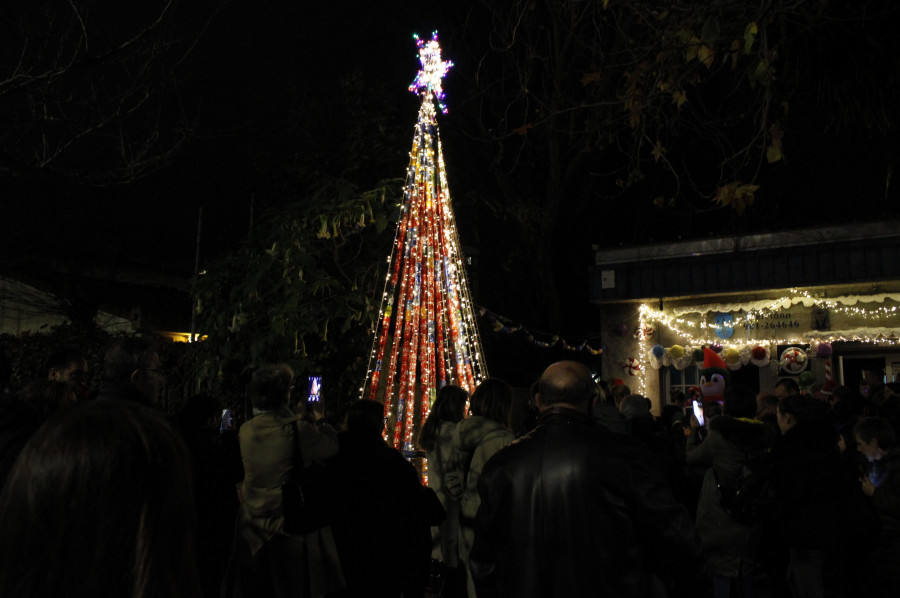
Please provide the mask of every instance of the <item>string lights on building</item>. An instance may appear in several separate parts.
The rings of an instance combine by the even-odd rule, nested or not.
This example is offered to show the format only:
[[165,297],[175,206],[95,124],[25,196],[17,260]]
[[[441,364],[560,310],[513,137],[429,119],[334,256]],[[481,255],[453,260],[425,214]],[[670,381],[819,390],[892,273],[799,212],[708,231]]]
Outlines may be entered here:
[[430,43],[416,37],[422,67],[409,90],[422,96],[407,172],[403,203],[393,245],[365,383],[361,389],[361,397],[384,402],[388,438],[397,449],[412,450],[416,434],[434,402],[438,388],[448,384],[460,385],[471,393],[487,372],[475,319],[475,311],[464,270],[436,116],[436,102],[445,113],[441,81],[452,63],[443,60],[435,33]]
[[[870,325],[853,330],[801,332],[799,327],[785,327],[776,331],[773,327],[765,339],[750,338],[742,342],[733,341],[732,344],[751,345],[763,342],[775,345],[796,343],[846,341],[893,345],[900,342],[896,334],[900,308],[896,305],[883,305],[885,300],[900,301],[900,296],[881,295],[861,296],[851,296],[831,299],[815,296],[804,290],[790,289],[789,294],[759,305],[755,303],[741,306],[728,306],[745,313],[733,315],[730,324],[736,331],[739,327],[750,331],[760,320],[798,304],[824,309],[834,314],[844,314]],[[661,323],[679,338],[681,344],[695,346],[722,342],[714,334],[715,325],[706,317],[711,311],[720,311],[705,305],[683,311],[698,314],[698,320],[668,314],[661,310],[656,310],[646,304],[641,306],[639,315],[642,327]],[[877,303],[882,305],[864,307],[859,303]],[[888,324],[885,326],[870,326],[875,322]]]
[[[900,346],[900,294],[849,295],[830,298],[815,296],[805,290],[789,289],[789,294],[774,300],[752,301],[730,304],[681,306],[662,311],[645,304],[639,307],[639,330],[636,335],[641,363],[656,369],[665,364],[681,369],[703,358],[696,352],[706,345],[721,353],[732,370],[751,362],[758,366],[778,362],[777,348],[787,345],[810,345],[810,355],[818,348],[836,342],[850,342],[880,346]],[[804,306],[803,315],[841,316],[839,329],[832,329],[826,317],[819,329],[790,316],[792,306]],[[661,326],[668,330],[668,337],[676,343],[668,347],[656,344],[648,351],[650,338],[656,331],[653,326]],[[642,367],[638,373],[638,386],[642,388],[647,384],[648,368]],[[722,322],[717,316],[726,317],[729,332],[720,336]]]

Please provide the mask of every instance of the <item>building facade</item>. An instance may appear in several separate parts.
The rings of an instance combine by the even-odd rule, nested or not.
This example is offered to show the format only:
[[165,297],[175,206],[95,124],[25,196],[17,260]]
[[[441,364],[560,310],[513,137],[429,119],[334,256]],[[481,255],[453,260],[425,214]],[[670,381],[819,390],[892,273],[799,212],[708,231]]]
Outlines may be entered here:
[[606,343],[603,367],[604,378],[620,378],[635,391],[650,398],[658,411],[675,390],[697,385],[699,349],[709,346],[721,354],[731,371],[733,382],[760,391],[771,391],[780,378],[791,377],[807,388],[838,384],[855,387],[864,379],[900,381],[900,222],[890,221],[819,228],[596,251],[591,275],[591,302],[603,306],[602,330]]

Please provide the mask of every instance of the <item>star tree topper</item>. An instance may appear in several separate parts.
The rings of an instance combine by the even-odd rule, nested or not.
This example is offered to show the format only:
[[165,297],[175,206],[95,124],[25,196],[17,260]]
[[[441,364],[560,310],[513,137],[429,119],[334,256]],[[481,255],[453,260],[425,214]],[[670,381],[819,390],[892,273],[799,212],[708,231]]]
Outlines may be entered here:
[[441,49],[437,40],[437,32],[433,32],[431,41],[427,43],[414,34],[414,38],[419,49],[419,57],[422,67],[419,71],[416,78],[409,88],[410,92],[417,93],[424,89],[425,93],[433,92],[438,101],[438,105],[443,113],[447,114],[447,107],[443,104],[444,94],[442,87],[442,79],[453,64],[451,61],[441,61]]

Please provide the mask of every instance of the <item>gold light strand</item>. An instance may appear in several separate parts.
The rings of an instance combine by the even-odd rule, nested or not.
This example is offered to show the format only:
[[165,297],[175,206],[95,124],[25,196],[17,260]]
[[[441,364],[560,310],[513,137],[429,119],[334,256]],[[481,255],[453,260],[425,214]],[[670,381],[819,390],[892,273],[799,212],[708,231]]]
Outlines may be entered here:
[[385,437],[396,449],[413,450],[416,433],[429,412],[439,388],[446,384],[455,384],[471,392],[487,373],[461,256],[436,118],[433,92],[441,96],[439,82],[449,63],[441,62],[439,49],[435,38],[430,44],[419,44],[423,68],[422,75],[411,89],[421,95],[422,100],[409,161],[403,203],[391,254],[365,382],[360,391],[361,397],[384,401],[386,422],[390,427]]
[[[734,316],[730,326],[736,327],[753,325],[768,314],[775,313],[801,302],[810,306],[826,308],[832,311],[859,318],[875,320],[894,317],[900,315],[900,306],[880,306],[873,308],[843,305],[836,301],[813,296],[807,291],[791,289],[790,294],[772,301],[763,307],[749,310],[744,316]],[[652,323],[664,325],[689,346],[699,346],[719,341],[704,335],[697,336],[686,328],[693,328],[706,332],[710,327],[703,318],[700,322],[694,322],[680,317],[676,318],[645,304],[640,306],[641,329]],[[898,345],[900,341],[895,334],[868,336],[859,334],[833,333],[824,333],[813,339],[798,335],[775,338],[748,339],[746,342],[729,344],[738,348],[766,344],[783,344],[806,343],[811,341],[822,342],[849,341],[882,345]],[[697,314],[707,313],[696,310]]]

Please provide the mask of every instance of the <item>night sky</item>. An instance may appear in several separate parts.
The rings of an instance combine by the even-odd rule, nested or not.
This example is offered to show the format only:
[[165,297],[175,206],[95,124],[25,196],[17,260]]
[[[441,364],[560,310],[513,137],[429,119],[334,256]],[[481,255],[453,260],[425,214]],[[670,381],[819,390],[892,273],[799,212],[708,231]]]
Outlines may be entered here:
[[[156,172],[124,184],[84,183],[83,173],[103,164],[105,143],[116,149],[118,131],[110,130],[106,138],[80,148],[44,169],[36,169],[13,153],[18,150],[27,160],[41,142],[34,127],[8,130],[6,137],[19,145],[7,149],[0,180],[6,214],[1,225],[8,266],[20,256],[32,264],[39,255],[53,261],[97,261],[106,266],[151,268],[185,276],[193,270],[198,209],[204,207],[201,257],[204,263],[237,245],[248,230],[251,210],[259,217],[266,210],[298,197],[289,171],[318,145],[326,145],[349,115],[341,109],[342,80],[355,73],[373,87],[359,87],[393,108],[390,124],[403,141],[387,162],[381,177],[402,176],[418,102],[406,89],[418,67],[413,31],[429,34],[439,24],[419,17],[427,2],[387,2],[309,3],[235,0],[230,2],[212,1],[175,4],[172,60],[179,60],[175,79],[167,84],[178,89],[161,101],[159,113],[147,109],[143,119],[159,118],[159,148],[165,149],[179,127],[190,128],[184,140]],[[125,38],[129,29],[117,30],[116,21],[134,24],[141,16],[108,2],[93,2],[93,15],[105,17],[102,34]],[[4,64],[11,70],[18,44],[33,43],[33,37],[24,33],[4,41]],[[26,120],[20,97],[0,98],[4,112]],[[33,14],[36,31],[50,22]],[[140,142],[143,131],[134,126],[133,138]]]
[[[307,3],[283,0],[206,0],[173,3],[163,44],[150,55],[155,70],[141,71],[139,59],[106,52],[128,39],[166,3],[160,0],[141,4],[142,10],[111,0],[88,1],[89,43],[76,69],[37,97],[1,81],[16,70],[24,46],[34,74],[52,67],[55,50],[76,48],[69,2],[14,0],[0,24],[0,200],[5,208],[0,227],[3,272],[37,282],[58,279],[58,272],[137,272],[184,287],[193,269],[198,212],[203,207],[201,268],[239,244],[248,231],[251,217],[298,199],[316,176],[350,176],[361,189],[404,174],[419,100],[406,89],[419,67],[413,33],[426,37],[438,30],[445,58],[455,63],[445,82],[449,112],[439,120],[462,243],[479,254],[475,300],[538,331],[549,324],[539,307],[523,305],[523,298],[538,282],[521,280],[510,250],[525,244],[495,211],[497,183],[485,166],[492,160],[483,136],[486,124],[473,91],[482,53],[493,32],[485,4],[400,0]],[[649,205],[665,186],[650,179],[636,192],[615,197],[594,171],[593,205],[563,212],[556,235],[558,279],[545,283],[563,285],[564,315],[553,332],[588,334],[587,271],[595,244],[610,246],[790,228],[830,221],[863,221],[896,215],[896,186],[884,194],[885,169],[898,161],[896,126],[879,133],[836,127],[834,105],[819,105],[812,93],[791,96],[792,119],[785,159],[768,173],[766,193],[745,216],[714,208],[705,197],[694,201],[703,209]],[[825,44],[809,54],[818,72],[865,90],[897,90],[897,53],[885,51],[897,37],[896,12],[854,44]],[[131,103],[147,88],[159,93],[121,121],[81,140],[58,159],[43,167],[35,156],[111,106],[116,93],[131,84]],[[149,154],[167,154],[156,167],[111,182],[124,171],[116,151],[139,157],[145,144]],[[670,149],[694,157],[707,150],[701,139],[686,137]],[[351,140],[372,140],[363,158],[349,165],[344,152]],[[691,99],[699,104],[727,97],[716,87]],[[54,119],[42,120],[33,97],[45,99]],[[801,69],[801,91],[822,83]],[[820,39],[847,39],[840,22]],[[617,165],[600,163],[600,173]],[[528,192],[527,180],[514,182]],[[530,175],[541,176],[537,162]]]

